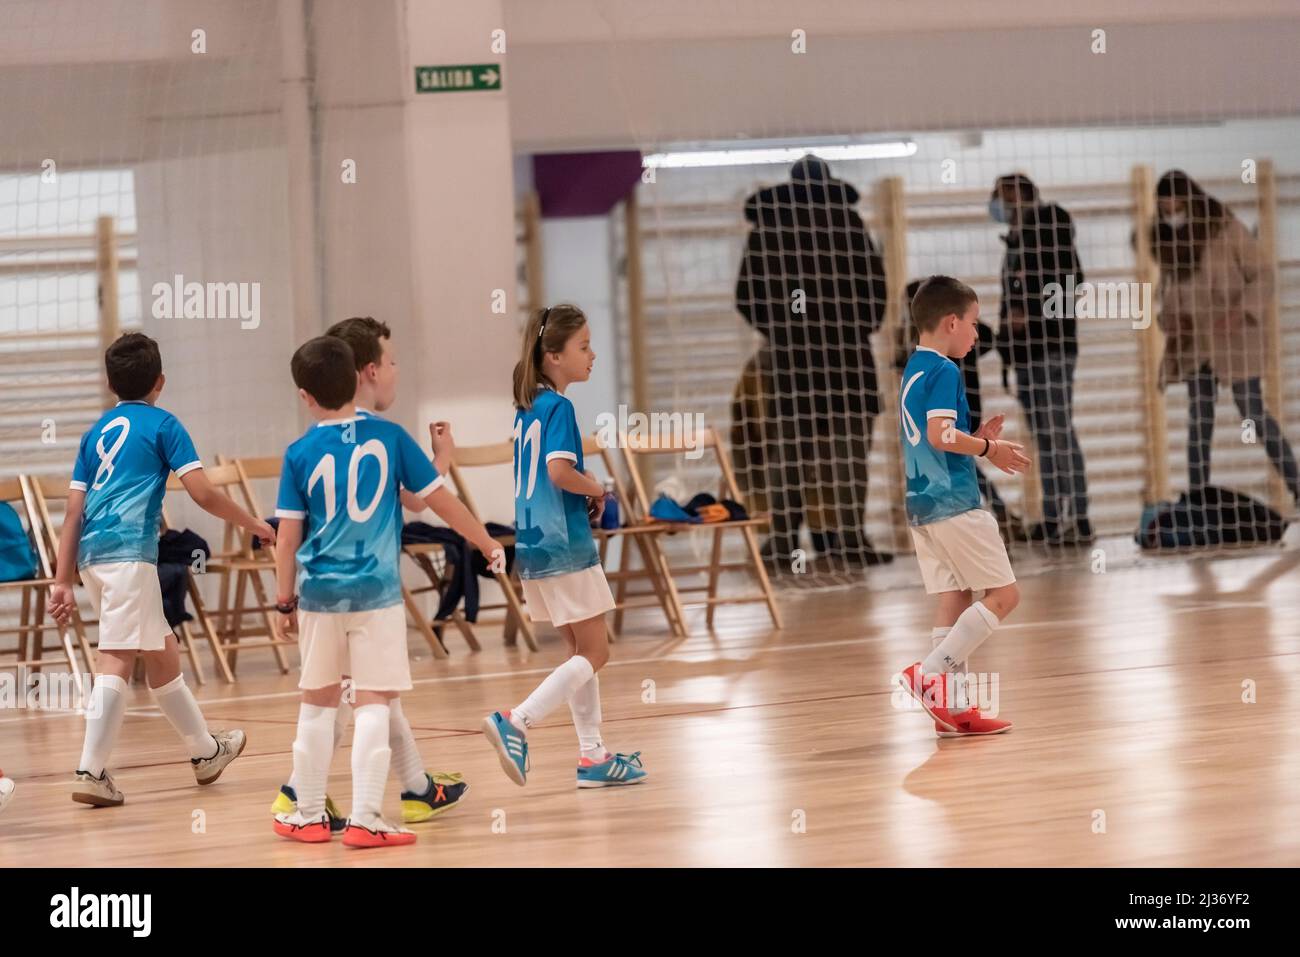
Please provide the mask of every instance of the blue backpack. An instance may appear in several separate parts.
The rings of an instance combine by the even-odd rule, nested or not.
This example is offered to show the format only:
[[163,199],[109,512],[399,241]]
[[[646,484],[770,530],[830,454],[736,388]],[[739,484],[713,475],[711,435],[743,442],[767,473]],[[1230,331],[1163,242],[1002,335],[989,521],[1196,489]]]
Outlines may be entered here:
[[35,578],[37,571],[37,555],[16,511],[7,503],[0,503],[0,581],[21,581]]

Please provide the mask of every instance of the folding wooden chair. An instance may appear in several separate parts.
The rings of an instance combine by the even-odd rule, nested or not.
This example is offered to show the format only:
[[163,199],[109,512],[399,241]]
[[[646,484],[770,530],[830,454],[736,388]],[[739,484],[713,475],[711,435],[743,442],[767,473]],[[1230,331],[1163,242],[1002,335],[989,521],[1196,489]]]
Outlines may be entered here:
[[[221,645],[218,635],[205,607],[192,564],[187,563],[187,594],[195,610],[195,618],[202,635],[202,639],[207,641],[217,671],[227,683],[233,683],[234,677]],[[190,622],[180,622],[178,640],[188,657],[197,682],[200,686],[206,682],[197,651],[198,639]],[[164,505],[162,512],[161,532],[175,528]]]
[[[469,510],[479,521],[483,520],[471,494],[464,473],[466,469],[514,464],[514,444],[513,439],[494,444],[472,447],[457,447],[454,460],[449,471],[449,476],[459,496]],[[507,646],[515,645],[516,632],[522,632],[528,648],[535,651],[538,647],[532,626],[523,608],[522,590],[517,573],[513,571],[509,574],[499,572],[493,574],[505,597],[504,605],[496,604],[479,606],[485,610],[505,609],[504,639]],[[515,536],[498,536],[503,545],[515,544]]]
[[[661,523],[671,532],[713,533],[712,552],[709,564],[673,567],[659,537],[646,539],[656,549],[666,584],[677,609],[682,607],[681,592],[706,591],[706,598],[688,604],[706,606],[706,624],[712,626],[716,607],[723,604],[766,603],[774,626],[780,630],[782,622],[767,572],[761,559],[755,529],[770,525],[770,517],[765,514],[751,514],[748,519],[705,524]],[[691,447],[678,437],[667,441],[649,441],[633,436],[622,436],[622,445],[635,496],[637,522],[648,522],[651,505],[639,469],[638,458],[655,455],[684,455],[695,448],[712,452],[720,467],[720,498],[729,498],[744,505],[725,447],[714,429],[707,428],[695,436]],[[760,589],[756,594],[729,596],[718,595],[717,588],[721,571],[750,568],[758,581]],[[749,556],[746,562],[722,562],[723,535],[732,530],[742,533]],[[703,586],[679,587],[675,576],[708,573],[708,584]]]
[[[616,529],[592,528],[602,566],[606,566],[610,543],[615,540],[622,540],[618,570],[606,570],[606,578],[614,583],[615,601],[614,619],[610,634],[611,641],[621,630],[625,610],[658,604],[672,633],[680,638],[686,635],[683,613],[674,593],[666,586],[659,553],[648,540],[668,533],[668,527],[661,524],[650,524],[637,519],[625,484],[617,468],[611,450],[602,445],[596,436],[585,436],[583,440],[583,454],[585,460],[599,459],[615,486],[614,492],[620,506],[620,517],[627,523]],[[643,579],[650,582],[654,594],[628,592],[629,583]],[[633,544],[641,557],[642,568],[638,569],[632,567]]]
[[[28,536],[37,556],[36,578],[13,582],[0,582],[0,593],[19,593],[20,615],[18,627],[0,627],[0,634],[17,634],[17,644],[12,652],[14,659],[0,664],[5,669],[31,668],[39,672],[43,666],[62,661],[72,675],[77,694],[82,697],[89,689],[83,688],[82,673],[69,631],[75,634],[87,671],[93,671],[95,658],[86,635],[86,622],[75,607],[68,627],[46,622],[48,589],[54,584],[54,560],[57,553],[57,538],[44,499],[40,497],[39,488],[47,482],[66,498],[68,490],[67,479],[38,479],[23,475],[18,478],[0,481],[0,500],[12,506],[25,521]],[[45,647],[45,632],[54,630],[60,639],[58,649]],[[59,657],[45,657],[45,651],[62,651]]]
[[[415,596],[433,591],[439,600],[459,572],[447,559],[447,553],[442,543],[428,542],[402,544],[402,551],[428,579],[429,584],[412,588],[403,583],[403,597],[409,614],[437,657],[446,658],[448,654],[442,639],[447,620],[455,625],[472,651],[480,651],[481,647],[473,630],[459,608],[454,609],[449,619],[429,621],[420,608]],[[470,561],[469,555],[464,555],[463,561]]]
[[[220,550],[214,550],[206,564],[206,573],[218,575],[219,603],[215,613],[204,605],[202,611],[215,625],[217,644],[222,652],[231,680],[235,677],[238,654],[241,649],[271,648],[281,673],[288,673],[289,667],[283,648],[297,644],[281,635],[273,602],[268,595],[264,576],[271,575],[271,590],[275,588],[274,546],[264,544],[259,551],[252,548],[252,534],[225,522]],[[229,462],[204,469],[209,482],[229,497],[244,496],[239,469]],[[181,491],[184,487],[180,479],[172,474],[167,485],[168,491]],[[196,602],[196,609],[203,601],[196,588],[190,595]],[[246,626],[245,619],[250,616],[261,619],[260,624]],[[252,601],[245,601],[246,592],[251,589]]]

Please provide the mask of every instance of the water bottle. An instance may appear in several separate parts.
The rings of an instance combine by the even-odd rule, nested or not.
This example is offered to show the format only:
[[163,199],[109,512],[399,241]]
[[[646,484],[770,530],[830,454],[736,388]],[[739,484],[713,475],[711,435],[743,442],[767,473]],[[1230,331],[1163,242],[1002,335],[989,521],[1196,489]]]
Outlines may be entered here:
[[604,509],[600,523],[601,528],[607,530],[617,529],[621,526],[618,500],[614,491],[614,481],[608,478],[605,482]]

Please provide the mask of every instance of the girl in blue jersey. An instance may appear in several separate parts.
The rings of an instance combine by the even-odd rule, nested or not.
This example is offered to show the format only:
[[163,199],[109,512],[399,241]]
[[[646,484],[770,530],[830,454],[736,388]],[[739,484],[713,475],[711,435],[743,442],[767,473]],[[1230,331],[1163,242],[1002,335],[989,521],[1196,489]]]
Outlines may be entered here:
[[599,561],[589,522],[603,511],[604,488],[584,467],[582,443],[574,408],[563,393],[571,383],[588,381],[595,358],[585,315],[574,305],[558,305],[535,313],[525,327],[521,358],[513,373],[516,414],[513,428],[516,529],[516,560],[530,617],[535,621],[549,621],[565,637],[571,656],[555,670],[517,707],[484,718],[484,733],[497,751],[504,771],[518,785],[526,784],[529,729],[562,703],[569,702],[580,747],[576,786],[583,788],[640,783],[647,776],[636,754],[610,754],[603,745],[600,731],[601,713],[597,672],[608,661],[609,651],[604,615],[616,606]]

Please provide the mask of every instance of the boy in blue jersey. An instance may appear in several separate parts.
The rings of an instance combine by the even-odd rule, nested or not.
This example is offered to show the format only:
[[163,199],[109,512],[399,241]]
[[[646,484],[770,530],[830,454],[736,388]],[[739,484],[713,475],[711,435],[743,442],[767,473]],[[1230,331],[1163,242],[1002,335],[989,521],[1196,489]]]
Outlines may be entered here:
[[[981,456],[1008,474],[1020,473],[1029,463],[1020,445],[1000,439],[1003,415],[995,416],[969,435],[970,417],[962,373],[955,362],[965,356],[978,340],[979,302],[974,290],[950,276],[931,276],[918,290],[911,306],[912,318],[921,336],[903,372],[899,404],[906,477],[906,510],[926,592],[940,596],[930,655],[901,672],[902,685],[934,719],[936,732],[945,737],[991,734],[1010,730],[1011,723],[981,715],[960,693],[967,659],[1018,604],[1019,593],[995,518],[982,507],[974,457]],[[976,590],[985,592],[979,601],[972,600]]]
[[165,383],[157,344],[144,334],[125,333],[104,354],[108,384],[121,401],[101,417],[81,439],[62,529],[49,613],[65,625],[76,605],[72,587],[78,570],[99,616],[98,669],[87,712],[85,742],[74,782],[73,801],[99,806],[117,806],[125,800],[105,768],[123,721],[127,683],[137,655],[143,656],[147,680],[157,705],[186,743],[198,784],[212,784],[245,747],[245,734],[239,730],[211,732],[182,676],[177,641],[165,618],[156,567],[162,502],[169,472],[175,472],[196,505],[273,543],[275,532],[209,483],[187,431],[173,415],[155,405]]
[[414,844],[415,834],[385,822],[380,810],[391,757],[389,702],[411,686],[399,568],[402,488],[409,489],[455,530],[490,557],[502,550],[451,491],[415,441],[399,426],[374,415],[358,415],[354,401],[358,382],[354,354],[343,339],[323,335],[301,346],[290,361],[294,383],[317,424],[287,449],[276,508],[280,520],[277,556],[278,607],[286,631],[300,631],[302,701],[293,755],[297,805],[293,812],[277,814],[274,829],[281,836],[308,843],[330,841],[332,831],[324,803],[342,676],[351,675],[355,696],[353,751],[353,810],[344,832],[344,844],[355,848]]
[[[401,785],[402,823],[421,823],[448,811],[459,803],[469,788],[461,774],[425,770],[411,727],[398,698],[389,702],[389,746],[391,751],[390,770]],[[371,317],[352,317],[333,324],[325,334],[345,341],[352,350],[357,372],[357,387],[353,402],[358,416],[371,416],[387,411],[397,399],[398,369],[388,325]],[[439,422],[430,426],[436,468],[441,475],[449,470],[455,451],[449,423]],[[296,811],[296,783],[292,778],[279,789],[271,808],[272,815]],[[343,740],[353,711],[345,694],[338,704],[333,742],[335,750]],[[426,510],[426,502],[404,486],[401,493],[402,505],[416,513]],[[335,830],[341,830],[346,823],[327,796],[326,807]],[[344,675],[345,687],[351,675]]]

